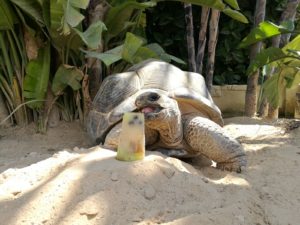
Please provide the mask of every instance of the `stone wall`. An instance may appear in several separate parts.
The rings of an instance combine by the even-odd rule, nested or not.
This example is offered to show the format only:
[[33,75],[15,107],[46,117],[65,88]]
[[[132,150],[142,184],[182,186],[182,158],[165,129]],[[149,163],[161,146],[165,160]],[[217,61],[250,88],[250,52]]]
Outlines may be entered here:
[[[217,105],[221,110],[225,117],[228,116],[241,116],[244,114],[245,96],[247,85],[225,85],[223,86],[213,86],[212,95],[211,93],[213,99]],[[294,116],[296,104],[296,97],[297,87],[295,87],[290,89],[286,89],[283,103],[280,109],[280,114],[284,116],[290,117]],[[259,92],[258,94],[257,96],[259,96]]]

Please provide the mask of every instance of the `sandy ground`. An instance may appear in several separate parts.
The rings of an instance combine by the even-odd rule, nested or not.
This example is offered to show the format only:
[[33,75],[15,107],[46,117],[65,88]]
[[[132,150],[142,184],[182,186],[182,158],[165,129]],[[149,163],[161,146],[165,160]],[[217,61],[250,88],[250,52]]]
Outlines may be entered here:
[[249,162],[246,170],[240,174],[221,171],[205,165],[201,160],[192,161],[193,166],[173,158],[168,158],[157,153],[150,152],[143,161],[129,162],[122,162],[115,160],[115,153],[100,147],[89,148],[89,143],[78,123],[61,123],[59,127],[50,129],[46,135],[37,134],[32,126],[25,128],[0,129],[0,225],[39,224],[53,225],[60,224],[74,225],[79,224],[111,225],[136,224],[178,224],[187,225],[191,224],[254,225],[300,225],[300,127],[286,133],[286,123],[271,124],[254,119],[240,118],[226,119],[226,131],[241,141],[247,153]]

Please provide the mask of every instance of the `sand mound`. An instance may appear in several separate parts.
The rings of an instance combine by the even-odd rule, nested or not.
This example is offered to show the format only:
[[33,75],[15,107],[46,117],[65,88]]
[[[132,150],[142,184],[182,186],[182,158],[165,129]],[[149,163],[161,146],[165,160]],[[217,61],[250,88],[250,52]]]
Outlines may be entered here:
[[[220,171],[215,168],[197,164],[196,168],[177,159],[166,157],[157,153],[149,152],[143,161],[129,162],[122,162],[115,159],[115,152],[100,147],[67,149],[53,152],[49,146],[60,146],[59,132],[66,132],[67,126],[49,132],[44,138],[43,149],[38,149],[41,143],[37,141],[29,134],[23,132],[19,142],[14,142],[13,156],[7,156],[8,149],[20,131],[14,131],[14,135],[6,133],[0,142],[1,169],[0,180],[0,224],[73,224],[209,224],[226,224],[230,225],[249,224],[270,224],[275,225],[289,224],[294,225],[299,224],[300,192],[299,166],[300,160],[300,132],[299,128],[287,134],[281,126],[269,124],[261,121],[242,118],[228,119],[226,129],[232,135],[242,141],[248,156],[249,165],[243,173],[239,174]],[[73,133],[70,137],[66,134],[63,139],[63,146],[69,141],[70,148],[77,140],[85,140],[83,133]],[[30,150],[22,148],[26,143],[26,136],[31,144]],[[76,143],[77,146],[83,146],[87,147],[87,143],[80,144]],[[75,142],[71,143],[72,138]]]

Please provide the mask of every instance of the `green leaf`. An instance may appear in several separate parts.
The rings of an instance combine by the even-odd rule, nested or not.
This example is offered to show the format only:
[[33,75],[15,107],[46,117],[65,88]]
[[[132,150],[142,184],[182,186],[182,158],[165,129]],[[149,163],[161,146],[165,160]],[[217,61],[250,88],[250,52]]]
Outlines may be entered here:
[[103,53],[81,50],[86,53],[86,58],[96,58],[100,60],[107,66],[109,66],[114,63],[122,59],[122,55],[123,45],[121,45]]
[[17,19],[17,18],[13,10],[12,9],[11,5],[9,4],[7,0],[1,0],[0,3],[0,30],[2,30],[13,29],[13,25],[18,22]]
[[293,79],[290,85],[287,85],[288,88],[291,88],[296,86],[300,84],[300,72],[298,68],[298,71],[294,74]]
[[290,88],[295,85],[295,81],[297,86],[299,84],[299,80],[300,68],[294,67],[284,67],[282,74],[283,74],[286,84],[285,86],[288,88]]
[[43,0],[42,5],[42,9],[43,19],[44,23],[49,30],[51,25],[50,11],[51,5],[50,1],[52,0]]
[[231,9],[228,7],[226,7],[222,12],[232,18],[240,22],[245,23],[249,23],[248,19],[241,13],[235,10]]
[[224,0],[224,2],[225,2],[233,8],[237,10],[239,10],[240,9],[238,4],[237,0]]
[[44,100],[47,89],[49,79],[50,67],[50,44],[48,43],[45,47],[40,49],[37,59],[31,61],[27,64],[26,69],[26,75],[24,81],[24,89],[23,93],[25,98],[28,100],[41,100],[41,101],[29,104],[29,107],[34,108],[41,108],[43,104],[42,100]]
[[286,33],[290,33],[291,31],[287,29],[282,26],[279,26],[270,22],[266,21],[260,23],[259,26],[251,30],[251,31],[248,36],[245,37],[242,41],[239,46],[240,48],[244,48],[248,46],[263,40],[277,35]]
[[89,3],[89,0],[60,0],[63,2],[63,6],[64,12],[62,22],[62,28],[61,26],[64,35],[70,34],[71,28],[71,27],[75,27],[79,25],[84,18],[84,16],[80,13],[80,9],[86,9]]
[[[73,50],[77,50],[81,47],[82,47],[84,43],[83,42],[77,33],[72,29],[71,29],[69,34],[65,34],[65,35],[61,32],[62,26],[62,22],[64,15],[64,7],[62,3],[66,0],[57,0],[53,1],[51,0],[50,5],[50,26],[48,26],[50,35],[52,40],[52,44],[58,49],[63,49],[67,47]],[[76,29],[79,30],[78,26]],[[43,1],[47,1],[49,0],[45,0]]]
[[81,81],[83,77],[84,76],[82,71],[77,68],[73,66],[67,65],[61,65],[55,74],[52,84],[52,90],[55,95],[60,95],[67,86],[69,86],[75,91],[80,89],[81,87]]
[[185,65],[186,63],[182,60],[172,55],[166,53],[162,47],[158,44],[157,43],[153,43],[146,46],[146,47],[150,49],[155,52],[158,56],[158,58],[164,61],[169,62],[172,60],[180,64],[181,64]]
[[140,62],[148,59],[153,58],[159,59],[158,55],[153,51],[150,49],[146,47],[140,47],[136,53],[135,54],[132,61],[132,64],[136,64]]
[[42,25],[46,23],[44,23],[42,6],[38,0],[25,0],[27,1],[21,0],[9,0],[16,5],[23,11],[28,15],[38,22],[38,23]]
[[[212,8],[220,10],[224,10],[225,6],[225,5],[222,0],[209,0],[211,1],[205,0],[168,0],[170,1],[174,1],[186,3],[190,3],[196,5],[202,6],[206,6]],[[167,0],[156,0],[154,1],[159,2],[165,1]]]
[[122,53],[122,57],[124,60],[133,64],[134,62],[134,56],[138,50],[145,42],[144,40],[139,37],[138,37],[133,34],[128,32],[126,35],[125,41],[123,47]]
[[293,31],[295,28],[294,22],[291,20],[286,20],[282,22],[281,22],[280,26],[281,28],[286,30]]
[[296,37],[282,48],[285,52],[286,51],[289,49],[294,50],[298,50],[299,52],[300,48],[300,35],[297,35]]
[[130,21],[131,16],[135,9],[143,10],[150,7],[155,7],[156,3],[152,1],[147,2],[139,3],[133,0],[130,0],[111,8],[108,13],[104,22],[105,22],[108,31],[107,35],[107,39],[106,42],[107,42],[112,38],[118,35],[124,30],[127,28],[128,24]]
[[259,53],[256,56],[252,61],[249,66],[246,73],[247,75],[251,75],[252,74],[260,68],[272,62],[288,57],[288,56],[282,49],[273,47],[271,47],[263,50]]
[[90,25],[86,31],[82,32],[77,29],[74,29],[79,36],[80,36],[82,40],[89,48],[93,49],[97,49],[99,46],[101,42],[102,36],[102,32],[106,30],[107,30],[105,24],[101,21],[97,21]]
[[269,103],[275,108],[282,104],[282,98],[285,85],[284,84],[284,80],[280,73],[275,73],[268,79],[267,79],[263,85],[263,93],[266,98],[267,98]]
[[63,4],[59,1],[55,0],[56,1],[51,0],[53,1],[50,0],[50,29],[54,31],[59,31],[57,30],[61,29],[63,16],[64,14]]

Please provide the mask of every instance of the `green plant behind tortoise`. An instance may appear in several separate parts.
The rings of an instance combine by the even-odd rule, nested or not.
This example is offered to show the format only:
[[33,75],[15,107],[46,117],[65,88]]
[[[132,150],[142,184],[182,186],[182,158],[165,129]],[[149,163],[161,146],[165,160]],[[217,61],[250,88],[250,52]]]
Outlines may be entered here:
[[181,157],[192,157],[203,155],[217,163],[217,168],[224,170],[240,172],[242,167],[246,166],[246,157],[242,146],[234,139],[225,134],[222,128],[223,122],[220,110],[214,103],[206,87],[204,79],[200,74],[183,71],[172,65],[162,61],[148,60],[131,67],[128,72],[114,74],[107,77],[103,82],[93,102],[92,108],[89,114],[87,122],[87,128],[89,135],[95,143],[104,143],[105,147],[117,149],[121,127],[121,123],[122,117],[125,112],[140,112],[144,113],[145,119],[145,125],[146,145],[148,150],[158,150],[170,156]]

